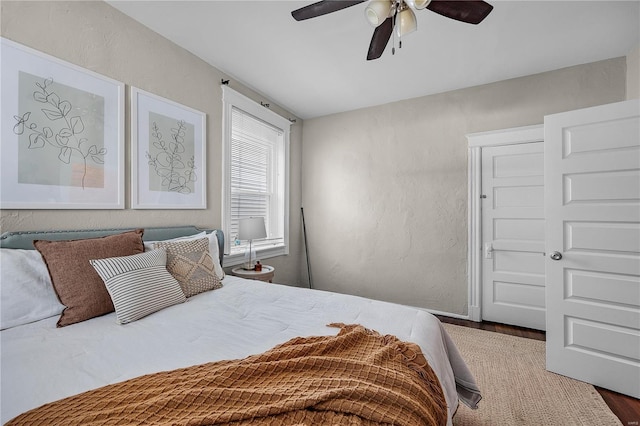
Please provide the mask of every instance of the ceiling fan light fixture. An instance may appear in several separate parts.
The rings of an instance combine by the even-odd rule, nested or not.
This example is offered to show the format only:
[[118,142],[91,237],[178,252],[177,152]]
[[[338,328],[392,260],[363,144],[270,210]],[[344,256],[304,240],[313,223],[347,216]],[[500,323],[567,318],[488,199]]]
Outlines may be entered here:
[[372,26],[377,27],[380,25],[390,16],[392,8],[393,3],[389,0],[370,0],[365,10],[365,15],[367,19]]
[[405,0],[405,2],[409,7],[413,9],[420,10],[426,8],[431,1],[432,0]]
[[405,8],[398,13],[398,21],[397,28],[398,36],[402,37],[417,30],[417,20],[415,14],[411,8]]
[[[399,34],[398,47],[402,47],[402,36],[417,30],[417,22],[414,11],[426,8],[433,12],[448,18],[469,24],[478,24],[484,20],[493,9],[492,5],[482,0],[343,0],[319,0],[314,3],[295,10],[291,12],[294,19],[299,21],[328,14],[366,2],[365,17],[375,27],[367,54],[367,60],[379,59],[394,34]],[[393,40],[392,53],[395,53],[395,36]]]

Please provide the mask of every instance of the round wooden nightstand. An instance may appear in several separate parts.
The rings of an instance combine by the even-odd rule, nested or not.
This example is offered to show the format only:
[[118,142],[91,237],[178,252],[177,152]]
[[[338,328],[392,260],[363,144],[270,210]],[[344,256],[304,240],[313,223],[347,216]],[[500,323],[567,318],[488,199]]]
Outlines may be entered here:
[[237,267],[232,269],[232,274],[239,277],[244,278],[263,281],[271,283],[274,276],[275,268],[271,266],[266,265],[262,265],[262,271],[258,272],[251,270],[246,270],[241,267]]

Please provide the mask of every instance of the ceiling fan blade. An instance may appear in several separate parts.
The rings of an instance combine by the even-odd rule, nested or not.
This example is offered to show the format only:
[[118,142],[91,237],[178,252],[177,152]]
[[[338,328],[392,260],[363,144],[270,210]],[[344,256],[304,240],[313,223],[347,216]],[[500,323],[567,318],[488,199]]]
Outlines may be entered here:
[[394,25],[392,17],[389,17],[380,25],[376,28],[373,34],[368,51],[367,60],[372,60],[377,59],[381,56],[385,49],[392,34]]
[[292,14],[293,18],[297,21],[305,20],[341,10],[364,2],[367,0],[351,0],[347,1],[343,0],[323,0],[293,11]]
[[473,24],[477,24],[483,21],[493,9],[493,6],[483,1],[477,0],[456,0],[452,1],[446,0],[433,0],[427,5],[427,9],[444,16],[453,19],[463,22]]

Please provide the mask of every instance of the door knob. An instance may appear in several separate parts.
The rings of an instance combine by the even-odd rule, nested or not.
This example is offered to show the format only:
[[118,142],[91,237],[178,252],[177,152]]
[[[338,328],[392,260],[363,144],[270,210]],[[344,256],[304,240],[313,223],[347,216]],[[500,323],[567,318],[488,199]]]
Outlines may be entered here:
[[556,251],[555,251],[550,254],[550,258],[553,260],[561,260],[562,258],[562,254],[560,252]]

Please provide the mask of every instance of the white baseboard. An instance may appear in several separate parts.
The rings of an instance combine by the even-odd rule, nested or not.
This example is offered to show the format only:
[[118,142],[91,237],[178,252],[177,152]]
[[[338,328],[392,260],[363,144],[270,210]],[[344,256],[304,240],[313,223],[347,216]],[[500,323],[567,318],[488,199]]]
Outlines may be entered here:
[[438,315],[445,316],[453,318],[461,319],[470,320],[470,317],[468,315],[464,315],[447,312],[444,312],[425,308],[424,310],[434,315]]
[[481,314],[481,310],[480,306],[469,306],[468,311],[469,311],[468,318],[469,320],[477,322],[481,322],[482,321]]

